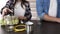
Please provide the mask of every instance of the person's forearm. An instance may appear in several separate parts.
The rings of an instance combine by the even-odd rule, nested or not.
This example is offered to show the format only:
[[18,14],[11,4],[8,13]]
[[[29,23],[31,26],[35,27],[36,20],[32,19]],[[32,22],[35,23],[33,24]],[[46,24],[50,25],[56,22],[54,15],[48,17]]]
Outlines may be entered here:
[[18,19],[23,20],[27,20],[27,18],[22,16],[21,16],[19,17],[18,18]]
[[46,14],[44,16],[44,20],[49,21],[57,22],[58,18],[49,16]]

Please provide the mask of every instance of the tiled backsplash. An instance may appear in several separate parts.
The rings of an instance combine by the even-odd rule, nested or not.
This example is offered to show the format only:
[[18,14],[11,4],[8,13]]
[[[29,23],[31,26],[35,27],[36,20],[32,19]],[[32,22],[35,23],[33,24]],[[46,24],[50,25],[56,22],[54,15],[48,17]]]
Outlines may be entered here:
[[32,11],[31,10],[32,16],[32,20],[39,20],[39,18],[37,16],[36,5],[36,0],[26,0],[30,2],[30,6]]

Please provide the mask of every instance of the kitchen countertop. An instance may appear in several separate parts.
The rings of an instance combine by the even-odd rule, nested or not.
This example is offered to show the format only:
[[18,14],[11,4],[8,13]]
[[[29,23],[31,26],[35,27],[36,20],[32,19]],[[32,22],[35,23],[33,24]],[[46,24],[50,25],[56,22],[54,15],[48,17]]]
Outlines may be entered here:
[[[20,32],[9,32],[5,31],[5,30],[4,26],[3,29],[0,25],[0,34],[26,34],[26,31]],[[34,28],[31,34],[39,34],[40,31],[39,28],[40,30],[39,26],[40,27],[38,23],[38,21],[33,21],[34,23]],[[37,27],[37,26],[38,26],[39,27]]]

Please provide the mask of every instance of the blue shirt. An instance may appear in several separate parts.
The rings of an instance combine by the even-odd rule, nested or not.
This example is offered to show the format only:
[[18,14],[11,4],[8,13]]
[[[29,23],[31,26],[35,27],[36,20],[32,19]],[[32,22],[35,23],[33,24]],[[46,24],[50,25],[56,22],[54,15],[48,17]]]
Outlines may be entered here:
[[[48,16],[48,12],[50,4],[50,0],[36,0],[36,3],[37,13],[40,18],[44,18],[44,15],[47,14]],[[60,18],[60,0],[57,0],[57,7],[58,5],[57,10],[57,17]]]

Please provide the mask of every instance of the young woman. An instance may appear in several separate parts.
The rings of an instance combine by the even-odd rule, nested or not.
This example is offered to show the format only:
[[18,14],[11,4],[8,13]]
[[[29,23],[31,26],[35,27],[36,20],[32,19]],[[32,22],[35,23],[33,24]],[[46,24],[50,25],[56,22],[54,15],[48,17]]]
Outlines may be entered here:
[[[21,20],[23,20],[21,21],[26,22],[30,20],[32,16],[31,13],[31,11],[30,6],[28,1],[24,0],[8,0],[8,1],[4,7],[3,7],[1,12],[3,16],[9,14],[13,13],[13,15],[18,17],[20,21]],[[20,24],[19,22],[18,24]]]

